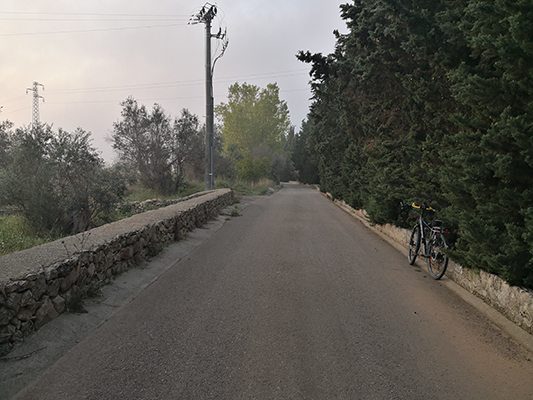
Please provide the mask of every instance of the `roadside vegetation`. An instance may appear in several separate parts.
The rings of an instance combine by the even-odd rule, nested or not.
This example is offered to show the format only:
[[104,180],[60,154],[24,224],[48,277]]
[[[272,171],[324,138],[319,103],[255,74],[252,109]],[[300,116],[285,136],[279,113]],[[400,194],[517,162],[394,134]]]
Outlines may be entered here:
[[533,288],[533,24],[533,5],[532,1],[444,0],[357,0],[341,6],[341,17],[346,23],[346,33],[335,32],[336,41],[335,52],[326,55],[300,51],[297,58],[310,65],[313,95],[306,141],[309,158],[319,168],[320,189],[358,209],[365,209],[372,223],[391,223],[406,227],[411,224],[399,203],[426,202],[442,211],[440,216],[453,231],[456,245],[449,251],[450,257],[464,266],[497,274],[511,284]]
[[[0,215],[0,257],[10,253],[23,250],[59,239],[65,235],[55,235],[51,233],[47,235],[38,234],[23,215],[17,212]],[[177,194],[162,196],[150,189],[147,189],[141,186],[137,186],[130,188],[121,204],[127,204],[155,199],[160,200],[170,200],[191,195],[204,191],[204,182],[190,182],[181,190]],[[255,183],[240,181],[233,182],[225,180],[217,181],[216,188],[231,188],[237,196],[257,196],[266,195],[270,188],[276,188],[276,184],[271,180],[267,179],[263,179]],[[136,212],[124,211],[125,207],[121,207],[109,213],[104,220],[95,219],[93,227],[130,217]],[[151,207],[147,209],[154,209],[158,207]]]
[[48,242],[54,238],[45,238],[36,236],[31,228],[23,217],[19,215],[5,215],[0,217],[0,256],[26,249]]
[[[79,128],[71,133],[46,124],[16,128],[8,121],[0,122],[0,256],[81,232],[128,217],[139,210],[127,204],[149,200],[168,200],[187,196],[203,191],[205,128],[200,125],[198,117],[183,109],[179,117],[172,118],[156,103],[151,110],[130,97],[122,103],[121,117],[113,126],[111,141],[119,160],[112,166],[107,165],[92,144],[91,133]],[[233,95],[240,90],[252,90],[251,104],[232,101],[233,110],[225,110],[219,123],[226,128],[217,131],[215,157],[217,175],[215,181],[216,188],[228,187],[241,195],[263,195],[283,179],[293,179],[296,173],[290,159],[289,138],[294,135],[294,128],[290,127],[285,103],[279,100],[277,85],[268,85],[268,95],[260,99],[262,91],[258,87],[237,85],[232,91]],[[260,134],[250,129],[255,119],[246,119],[246,132],[237,133],[244,128],[241,121],[226,123],[238,112],[254,113],[254,107],[268,100],[271,115],[263,110],[257,117],[265,125],[260,127]],[[253,143],[246,135],[254,135],[253,144],[243,148],[242,143]],[[156,201],[146,207],[157,207]],[[275,121],[268,124],[269,118]]]

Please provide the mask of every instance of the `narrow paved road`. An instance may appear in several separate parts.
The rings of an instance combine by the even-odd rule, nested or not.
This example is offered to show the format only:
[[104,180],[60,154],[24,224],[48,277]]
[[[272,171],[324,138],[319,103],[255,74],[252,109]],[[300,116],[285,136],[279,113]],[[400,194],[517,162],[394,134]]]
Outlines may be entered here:
[[58,361],[38,380],[18,395],[16,399],[111,399],[115,400],[156,399],[533,399],[533,367],[530,354],[508,339],[480,314],[418,268],[409,266],[404,256],[314,190],[295,185],[288,185],[272,197],[255,199],[243,212],[241,217],[233,218],[185,259],[180,261],[112,318]]

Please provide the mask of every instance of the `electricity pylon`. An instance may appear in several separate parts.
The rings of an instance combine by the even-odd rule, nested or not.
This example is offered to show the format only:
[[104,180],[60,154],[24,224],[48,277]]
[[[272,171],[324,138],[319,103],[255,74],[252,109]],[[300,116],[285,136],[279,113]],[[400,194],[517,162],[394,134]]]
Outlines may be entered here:
[[[214,190],[214,104],[212,79],[214,67],[211,61],[211,38],[224,39],[226,35],[220,28],[216,35],[211,34],[211,23],[217,12],[217,6],[207,3],[202,8],[200,12],[192,17],[190,23],[195,24],[200,23],[204,23],[206,28],[206,64],[205,68],[206,76],[206,149],[205,190]],[[223,46],[222,53],[215,60],[215,62],[222,56],[226,49],[228,43],[226,39]]]
[[44,91],[44,85],[41,84],[35,81],[32,88],[27,88],[26,90],[26,94],[30,91],[34,92],[33,93],[32,119],[32,123],[33,127],[36,127],[40,125],[39,108],[39,99],[43,99],[43,103],[44,101],[44,97],[39,95],[39,87],[40,85]]

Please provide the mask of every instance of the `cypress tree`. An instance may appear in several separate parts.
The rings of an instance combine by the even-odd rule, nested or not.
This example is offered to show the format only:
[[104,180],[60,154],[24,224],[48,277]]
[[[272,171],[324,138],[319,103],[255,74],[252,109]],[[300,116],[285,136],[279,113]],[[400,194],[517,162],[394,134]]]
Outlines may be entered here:
[[451,91],[462,108],[453,118],[458,131],[447,143],[444,153],[450,162],[441,176],[451,206],[448,210],[460,229],[460,236],[454,254],[464,265],[484,269],[499,275],[513,284],[533,287],[533,250],[531,236],[533,225],[533,93],[533,4],[529,1],[491,1],[478,0],[470,2],[463,12],[459,29],[471,51],[471,58],[449,73],[452,82]]

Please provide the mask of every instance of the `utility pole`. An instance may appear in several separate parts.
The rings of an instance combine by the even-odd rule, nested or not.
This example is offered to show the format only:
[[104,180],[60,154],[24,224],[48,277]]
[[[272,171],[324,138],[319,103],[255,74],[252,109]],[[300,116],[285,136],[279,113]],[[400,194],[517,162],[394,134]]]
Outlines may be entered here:
[[[225,36],[220,29],[216,35],[211,34],[211,23],[217,12],[217,7],[207,2],[202,8],[199,13],[192,17],[190,23],[194,24],[201,23],[205,23],[206,39],[206,63],[205,67],[206,79],[206,145],[205,154],[206,158],[205,179],[205,190],[214,190],[214,109],[213,86],[212,82],[214,65],[212,65],[211,56],[211,38],[224,39]],[[222,55],[227,46],[227,42],[224,43]],[[219,56],[215,61],[221,57]]]
[[44,101],[44,97],[39,95],[39,87],[40,85],[44,91],[44,85],[41,84],[35,81],[32,88],[27,88],[26,90],[26,94],[30,91],[34,92],[33,93],[33,97],[32,118],[32,123],[33,127],[36,127],[40,125],[39,108],[39,99],[43,99],[43,103]]

